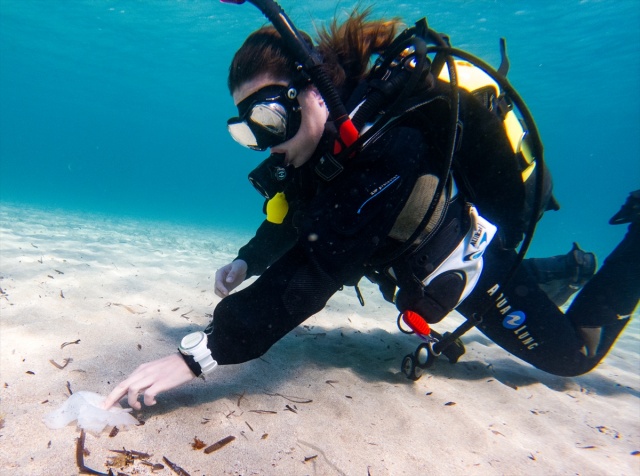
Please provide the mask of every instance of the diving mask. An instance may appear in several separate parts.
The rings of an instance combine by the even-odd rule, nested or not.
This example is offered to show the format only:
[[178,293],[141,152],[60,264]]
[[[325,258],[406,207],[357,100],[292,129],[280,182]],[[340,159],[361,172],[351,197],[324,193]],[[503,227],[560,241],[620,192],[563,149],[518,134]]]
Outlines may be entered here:
[[237,104],[239,116],[227,120],[228,129],[233,139],[242,145],[256,151],[262,151],[286,141],[296,134],[300,126],[301,117],[300,108],[297,98],[298,90],[292,86],[271,85],[260,89]]

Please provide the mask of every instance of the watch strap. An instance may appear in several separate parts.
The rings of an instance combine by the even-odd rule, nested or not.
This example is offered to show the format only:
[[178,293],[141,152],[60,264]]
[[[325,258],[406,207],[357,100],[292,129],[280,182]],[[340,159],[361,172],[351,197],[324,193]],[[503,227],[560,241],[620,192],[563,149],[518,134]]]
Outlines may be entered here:
[[197,362],[201,369],[202,374],[207,374],[214,370],[217,365],[217,363],[213,358],[210,351],[205,357],[197,361]]
[[183,358],[185,362],[191,371],[196,377],[200,377],[203,373],[202,368],[192,355],[186,355],[179,351],[179,355]]

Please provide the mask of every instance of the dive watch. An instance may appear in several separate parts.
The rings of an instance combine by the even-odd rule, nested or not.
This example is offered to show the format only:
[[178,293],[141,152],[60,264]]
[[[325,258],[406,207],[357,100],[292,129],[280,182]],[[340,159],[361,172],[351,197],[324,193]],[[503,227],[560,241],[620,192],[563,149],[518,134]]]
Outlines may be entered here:
[[180,343],[179,350],[185,361],[193,373],[199,377],[203,377],[215,369],[217,363],[213,358],[210,350],[207,345],[207,335],[201,331],[197,331],[184,336]]

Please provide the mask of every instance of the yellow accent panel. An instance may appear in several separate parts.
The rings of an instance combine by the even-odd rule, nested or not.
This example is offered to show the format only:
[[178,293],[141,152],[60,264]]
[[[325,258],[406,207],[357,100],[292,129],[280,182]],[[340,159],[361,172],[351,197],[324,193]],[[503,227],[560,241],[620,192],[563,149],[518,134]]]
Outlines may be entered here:
[[[458,85],[467,91],[472,92],[487,86],[492,86],[495,90],[496,98],[499,93],[499,86],[489,75],[479,68],[468,62],[460,60],[455,60],[454,62],[456,69]],[[449,72],[445,64],[438,78],[443,81],[449,82]]]
[[288,212],[289,207],[284,193],[280,192],[267,202],[266,209],[267,221],[276,224],[281,224]]
[[536,162],[532,161],[528,167],[524,169],[521,173],[523,183],[524,182],[526,182],[533,172],[536,166]]
[[[530,177],[534,170],[536,165],[529,143],[528,136],[519,118],[513,111],[509,111],[505,116],[504,121],[505,132],[513,150],[514,154],[520,153],[528,165],[521,173],[523,183]],[[458,78],[458,86],[472,93],[477,90],[489,86],[493,87],[497,98],[501,92],[498,83],[491,78],[485,71],[466,61],[460,60],[454,60],[455,65]],[[449,70],[444,66],[439,76],[439,80],[449,82]]]
[[514,154],[520,151],[525,135],[521,124],[517,117],[513,111],[509,111],[506,115],[504,121],[505,129],[508,138],[511,144]]

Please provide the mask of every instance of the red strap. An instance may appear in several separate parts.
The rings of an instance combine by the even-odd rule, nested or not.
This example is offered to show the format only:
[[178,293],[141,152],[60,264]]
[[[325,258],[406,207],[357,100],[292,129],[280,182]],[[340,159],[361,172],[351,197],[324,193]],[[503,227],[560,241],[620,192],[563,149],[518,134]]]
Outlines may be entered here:
[[429,325],[422,316],[415,312],[410,310],[406,310],[402,315],[402,318],[407,325],[417,334],[424,336],[429,335],[431,331]]
[[359,134],[356,128],[351,120],[347,119],[346,121],[342,122],[338,128],[338,132],[339,134],[338,139],[334,142],[333,153],[335,155],[339,154],[344,148],[349,146],[355,142],[358,138]]
[[339,127],[339,133],[340,137],[345,145],[349,146],[354,143],[357,139],[359,135],[358,131],[350,119],[341,124]]

